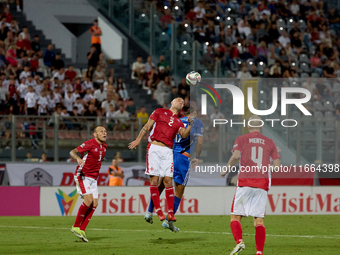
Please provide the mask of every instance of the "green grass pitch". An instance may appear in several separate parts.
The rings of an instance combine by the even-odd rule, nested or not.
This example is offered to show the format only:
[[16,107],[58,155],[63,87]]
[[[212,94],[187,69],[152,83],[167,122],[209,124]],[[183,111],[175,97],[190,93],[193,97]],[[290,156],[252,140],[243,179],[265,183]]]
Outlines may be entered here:
[[[230,216],[178,216],[176,225],[182,230],[178,233],[173,233],[162,228],[159,220],[155,217],[152,225],[145,222],[142,216],[111,216],[103,217],[94,215],[86,231],[90,243],[84,243],[73,235],[70,230],[75,218],[71,217],[0,217],[0,254],[45,254],[49,255],[56,254],[105,254],[112,255],[131,254],[135,255],[144,254],[150,255],[157,254],[168,255],[201,254],[229,254],[235,245],[229,226]],[[340,254],[340,215],[319,215],[315,216],[266,216],[265,221],[267,235],[264,253],[273,255],[290,254],[308,255],[321,254],[336,255]],[[242,224],[246,249],[240,255],[256,254],[253,222],[252,218],[243,218]]]

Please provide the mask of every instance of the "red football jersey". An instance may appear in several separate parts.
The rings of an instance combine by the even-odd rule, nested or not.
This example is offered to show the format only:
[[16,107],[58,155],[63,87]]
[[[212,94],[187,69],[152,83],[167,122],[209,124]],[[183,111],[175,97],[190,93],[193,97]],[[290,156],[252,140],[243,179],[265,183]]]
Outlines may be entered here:
[[184,124],[182,122],[175,113],[174,115],[171,110],[164,109],[162,108],[158,108],[150,115],[150,119],[154,120],[155,122],[150,133],[148,140],[150,143],[155,140],[158,141],[162,142],[166,145],[171,148],[173,147],[173,142],[177,133],[179,132],[180,128],[184,128]]
[[272,160],[280,158],[275,145],[273,141],[263,135],[259,132],[250,132],[250,133],[240,136],[236,140],[233,147],[233,151],[238,150],[241,152],[240,163],[240,171],[238,177],[238,182],[237,186],[244,186],[264,189],[264,190],[268,191],[270,187],[270,177],[269,166]]
[[[102,161],[105,156],[106,152],[107,144],[103,142],[101,146],[94,138],[85,142],[79,146],[77,148],[78,152],[80,153],[82,158],[85,162],[83,167],[82,168],[78,165],[76,169],[75,175],[79,174],[88,177],[92,178],[96,180],[98,177],[101,166]],[[85,155],[84,156],[84,152],[89,152]]]

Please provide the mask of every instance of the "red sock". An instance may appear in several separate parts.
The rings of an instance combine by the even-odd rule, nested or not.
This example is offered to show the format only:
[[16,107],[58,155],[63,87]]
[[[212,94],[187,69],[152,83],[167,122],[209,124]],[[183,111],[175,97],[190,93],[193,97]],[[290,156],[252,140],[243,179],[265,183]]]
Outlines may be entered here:
[[90,207],[87,212],[83,222],[82,223],[80,227],[81,230],[85,231],[86,228],[92,216],[96,209],[96,207],[92,207],[92,208]]
[[256,244],[257,254],[262,254],[264,247],[266,235],[266,231],[264,226],[262,225],[256,225],[255,228],[256,231],[255,236]]
[[165,194],[167,202],[168,210],[169,213],[173,213],[174,203],[174,191],[173,187],[167,187],[169,188],[165,188]]
[[156,211],[160,209],[160,202],[159,193],[158,186],[154,186],[150,185],[150,190],[152,201],[153,199],[154,206],[156,210]]
[[84,220],[85,215],[89,207],[85,205],[84,201],[81,206],[79,208],[77,216],[73,227],[80,227],[81,224]]
[[243,241],[242,236],[242,228],[240,222],[236,220],[233,220],[232,222],[231,220],[230,227],[232,231],[233,236],[237,244]]

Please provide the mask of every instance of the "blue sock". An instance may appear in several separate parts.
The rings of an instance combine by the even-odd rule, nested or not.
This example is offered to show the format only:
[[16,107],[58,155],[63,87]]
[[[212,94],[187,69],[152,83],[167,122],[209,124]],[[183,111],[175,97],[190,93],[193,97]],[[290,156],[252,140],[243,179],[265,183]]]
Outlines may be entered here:
[[181,201],[181,198],[180,198],[176,196],[175,195],[174,202],[174,215],[176,213]]
[[149,204],[148,211],[149,213],[153,213],[154,207],[153,201],[151,197],[150,199],[150,203]]

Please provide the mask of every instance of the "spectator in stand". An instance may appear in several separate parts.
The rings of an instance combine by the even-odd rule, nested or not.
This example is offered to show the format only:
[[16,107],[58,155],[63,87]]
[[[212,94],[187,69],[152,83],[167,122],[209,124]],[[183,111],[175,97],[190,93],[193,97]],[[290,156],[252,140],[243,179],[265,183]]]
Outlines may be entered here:
[[[216,43],[216,40],[217,36],[215,32],[215,30],[214,21],[210,20],[208,20],[208,25],[206,29],[205,36],[206,34],[206,39],[204,39],[208,42],[212,43]],[[209,5],[208,3],[207,5]]]
[[87,55],[88,63],[88,70],[91,67],[95,68],[98,64],[99,59],[99,55],[95,46],[93,44],[90,49],[90,51]]
[[159,105],[163,105],[165,103],[170,103],[170,101],[171,89],[174,84],[171,80],[170,76],[166,76],[163,81],[161,81],[158,83],[157,88],[154,93],[154,96],[157,101]]
[[[206,66],[206,67],[213,75],[215,68],[215,56],[211,46],[209,45],[207,48],[207,49],[206,53],[202,55],[202,57],[200,61],[202,65]],[[236,44],[235,42],[235,46],[236,48]]]
[[41,91],[40,96],[40,97],[37,103],[38,105],[38,115],[41,116],[46,116],[47,114],[47,110],[48,102],[45,91]]
[[159,66],[158,69],[158,73],[157,77],[159,81],[163,81],[164,80],[167,75],[168,77],[168,75],[165,70],[164,66]]
[[109,111],[110,105],[113,105],[115,109],[116,107],[116,103],[114,99],[113,100],[113,95],[109,93],[108,95],[107,93],[107,97],[106,100],[103,101],[101,105],[102,113],[102,115],[104,115]]
[[155,67],[152,67],[150,72],[147,73],[146,78],[146,84],[148,88],[148,95],[151,95],[152,93],[152,89],[154,89],[156,88],[159,81],[157,72],[156,71]]
[[98,86],[103,85],[106,79],[106,75],[105,74],[101,68],[100,64],[99,66],[98,64],[94,72],[93,77],[94,75],[93,80],[93,82],[95,87],[100,87]]
[[98,21],[96,18],[93,23],[93,25],[90,29],[91,39],[91,43],[95,48],[96,46],[97,53],[100,54],[101,52],[101,39],[102,33],[101,29],[98,25]]
[[328,16],[330,29],[333,29],[336,33],[336,38],[340,37],[339,36],[339,23],[340,25],[339,13],[335,11],[335,8],[331,8],[329,11],[329,15]]
[[39,41],[39,36],[37,35],[35,35],[33,41],[31,42],[31,46],[34,53],[36,53],[40,54],[41,48]]
[[142,125],[146,124],[146,123],[148,120],[149,115],[148,114],[146,111],[146,107],[144,106],[142,106],[140,110],[137,114],[137,118],[140,119],[141,119],[141,121]]
[[140,85],[141,87],[144,78],[145,70],[145,64],[141,62],[143,61],[143,60],[141,56],[138,56],[137,59],[137,61],[133,63],[132,67],[132,71],[131,78],[132,79],[138,80],[138,85]]
[[42,153],[41,155],[41,159],[39,159],[40,164],[41,163],[45,162],[49,162],[49,160],[47,158],[47,154],[46,153]]
[[130,117],[136,117],[136,106],[134,104],[134,99],[132,98],[130,98],[128,102],[128,104],[126,108],[127,112],[128,112]]
[[118,124],[114,126],[114,131],[119,130],[123,131],[127,129],[128,127],[129,113],[126,111],[125,110],[123,105],[120,105],[119,108],[120,109],[116,111],[115,116],[117,119]]
[[159,61],[157,65],[158,69],[160,69],[158,68],[162,66],[164,67],[164,71],[165,75],[169,75],[170,73],[170,68],[169,64],[165,61],[165,57],[166,56],[162,55],[159,57]]
[[181,82],[178,86],[178,95],[184,99],[187,95],[190,95],[190,87],[187,85],[186,80],[187,79],[183,78],[182,77]]
[[65,72],[64,68],[60,68],[59,70],[54,73],[53,78],[53,79],[57,78],[58,80],[56,81],[58,85],[59,84],[60,85],[65,82]]
[[258,60],[261,61],[265,62],[267,64],[268,49],[265,41],[261,41],[257,51],[258,51]]
[[250,70],[251,77],[255,77],[255,78],[259,76],[259,74],[257,70],[257,66],[255,64],[251,66],[251,72]]
[[65,73],[65,78],[69,78],[71,83],[73,83],[75,78],[76,78],[77,74],[74,70],[74,69],[73,65],[69,65],[68,68]]
[[109,178],[109,186],[123,186],[123,180],[125,176],[122,168],[118,166],[118,161],[115,159],[112,160],[112,165],[110,166],[108,170]]
[[179,89],[175,86],[173,86],[171,90],[170,101],[170,102],[174,99],[178,97],[179,97],[178,90]]
[[251,28],[249,22],[248,24],[248,19],[246,14],[239,22],[237,28],[238,26],[238,31],[240,34],[244,34],[246,37],[251,34]]
[[25,97],[25,109],[27,113],[27,115],[34,115],[36,114],[37,102],[38,99],[36,95],[33,90],[33,88],[32,86],[28,86],[28,92]]
[[210,116],[210,120],[213,121],[215,119],[225,119],[225,117],[223,113],[222,114],[216,106],[214,109],[214,111]]
[[203,26],[203,19],[198,19],[195,24],[193,30],[194,35],[194,39],[200,43],[206,42],[205,41],[206,36],[205,31],[206,31]]
[[82,116],[84,114],[85,110],[84,106],[82,102],[82,99],[79,97],[78,96],[75,100],[75,102],[73,108],[73,110],[75,106],[77,108],[77,112],[79,116]]
[[45,66],[49,67],[50,68],[52,67],[52,63],[55,59],[56,55],[54,51],[53,50],[53,44],[49,44],[43,55],[43,58]]
[[149,73],[150,72],[152,67],[155,67],[155,65],[152,61],[152,57],[150,56],[147,57],[147,62],[145,64],[145,73]]
[[33,157],[32,159],[32,154],[29,150],[29,152],[27,152],[26,157],[24,160],[24,162],[32,162]]
[[128,98],[128,93],[125,83],[124,83],[122,78],[118,77],[120,78],[117,78],[116,89],[116,91],[121,98],[123,98],[123,100],[128,100],[129,96]]
[[6,59],[7,63],[11,64],[14,67],[16,67],[18,62],[17,59],[16,49],[16,45],[15,44],[11,44],[6,54]]
[[291,41],[289,37],[287,36],[287,32],[284,30],[283,30],[281,35],[278,39],[278,41],[283,49],[284,48],[285,48],[287,43],[291,43]]
[[328,59],[326,59],[325,62],[325,66],[323,68],[323,74],[325,78],[334,78],[338,77],[334,74],[334,69],[335,68],[331,67],[331,61]]
[[28,66],[24,66],[24,70],[20,73],[19,77],[20,81],[22,78],[28,79],[27,78],[32,75],[30,71],[30,67]]
[[333,102],[334,100],[331,90],[324,84],[323,78],[319,77],[321,78],[318,78],[318,83],[317,81],[316,88],[317,96],[318,100],[324,100],[324,101],[328,100]]
[[88,91],[86,90],[89,89],[92,91],[94,91],[94,89],[93,84],[88,76],[86,76],[82,84],[82,88],[84,91]]
[[249,79],[253,77],[251,75],[247,68],[247,66],[248,65],[244,64],[243,63],[242,70],[238,72],[237,77],[239,79]]
[[7,34],[9,30],[7,26],[5,26],[5,23],[1,23],[0,28],[0,40],[1,44],[3,44],[7,36]]
[[312,70],[317,72],[320,75],[318,76],[322,76],[323,72],[322,66],[322,62],[320,56],[320,55],[317,51],[311,58],[311,64]]
[[86,91],[86,93],[83,99],[84,102],[86,106],[89,104],[92,99],[94,99],[94,95],[93,97],[91,88],[87,88]]
[[84,116],[87,117],[92,117],[87,119],[89,121],[94,121],[93,117],[97,117],[97,112],[95,110],[95,106],[94,104],[90,104],[87,111],[85,111]]
[[37,72],[37,71],[39,67],[39,54],[37,53],[35,54],[34,54],[30,61],[30,65],[31,69],[30,69],[33,75],[38,74],[41,76],[43,76],[43,74],[39,72]]
[[[78,90],[82,98],[84,96],[85,92],[83,89],[83,87],[81,83],[81,79],[80,78],[76,78],[75,81],[75,83],[73,83],[73,90]],[[68,77],[67,77],[68,79],[70,78]]]
[[113,130],[113,127],[115,122],[116,110],[114,106],[113,105],[109,105],[109,111],[107,111],[105,115],[106,119],[106,122],[108,125],[109,130]]
[[164,14],[160,19],[160,23],[159,24],[161,28],[165,31],[167,31],[169,26],[174,19],[173,18],[171,15],[171,11],[168,7],[168,9],[165,9]]
[[60,69],[65,67],[64,61],[61,58],[61,54],[59,53],[57,53],[55,59],[52,63],[52,67],[51,65],[52,70],[60,70]]
[[316,86],[314,82],[312,82],[312,78],[310,77],[308,77],[306,83],[305,81],[302,85],[302,87],[308,90],[311,94],[311,96],[312,100],[317,99],[318,99]]
[[277,60],[280,61],[280,57],[275,53],[275,48],[276,47],[272,46],[271,45],[270,50],[267,56],[267,63],[268,67],[270,67],[275,64],[276,59]]
[[326,44],[326,46],[321,47],[322,49],[322,58],[328,58],[328,59],[333,61],[337,59],[338,52],[334,51],[333,46],[332,48],[331,44]]
[[280,34],[277,28],[277,24],[276,23],[272,23],[270,26],[270,27],[268,31],[269,36],[268,38],[268,42],[273,43],[277,42],[280,36]]
[[204,1],[202,1],[200,0],[197,4],[197,5],[194,9],[193,11],[196,13],[196,18],[199,19],[203,19],[205,14],[206,14],[206,12],[204,6],[203,7]]
[[270,69],[269,73],[272,77],[275,73],[276,77],[278,74],[280,77],[281,73],[281,61],[279,60],[275,60],[275,64],[270,67]]
[[104,100],[107,98],[107,94],[103,89],[103,85],[99,85],[99,89],[95,90],[94,94],[94,98],[96,103],[96,106],[99,108]]
[[212,10],[211,6],[209,2],[206,2],[205,5],[204,10],[205,8],[205,15],[204,13],[203,18],[209,25],[209,21],[213,21],[214,22],[217,15],[217,13],[213,8]]

